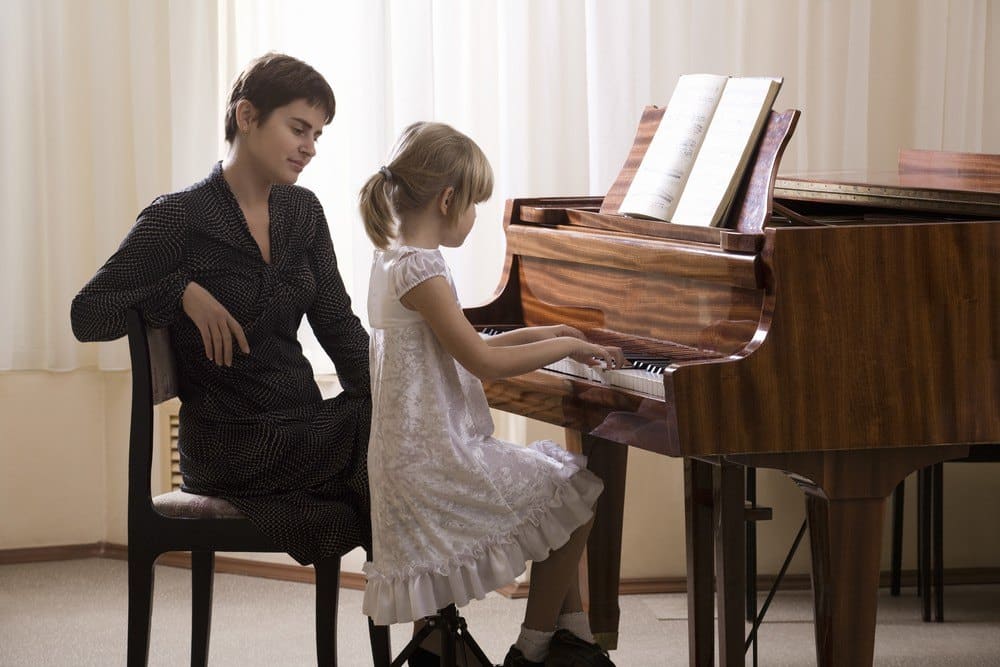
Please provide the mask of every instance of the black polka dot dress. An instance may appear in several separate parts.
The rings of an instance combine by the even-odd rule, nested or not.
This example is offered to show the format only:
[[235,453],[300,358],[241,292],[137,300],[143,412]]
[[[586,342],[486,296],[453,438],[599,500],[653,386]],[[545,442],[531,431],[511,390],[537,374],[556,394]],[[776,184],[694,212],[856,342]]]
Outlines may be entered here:
[[[72,329],[80,341],[114,340],[126,334],[125,311],[136,306],[151,326],[168,327],[178,366],[181,406],[179,444],[184,491],[223,497],[239,508],[294,558],[305,565],[326,556],[338,556],[359,545],[371,547],[366,451],[369,437],[370,403],[367,333],[354,313],[341,279],[324,214],[315,194],[298,186],[273,186],[269,199],[271,263],[265,263],[218,163],[206,179],[183,191],[161,196],[141,213],[122,245],[74,299],[71,310]],[[191,280],[206,288],[242,324],[251,352],[245,356],[234,342],[233,366],[218,366],[207,358],[199,331],[182,310],[181,295]],[[335,364],[344,392],[324,401],[295,335],[305,314],[320,343]]]

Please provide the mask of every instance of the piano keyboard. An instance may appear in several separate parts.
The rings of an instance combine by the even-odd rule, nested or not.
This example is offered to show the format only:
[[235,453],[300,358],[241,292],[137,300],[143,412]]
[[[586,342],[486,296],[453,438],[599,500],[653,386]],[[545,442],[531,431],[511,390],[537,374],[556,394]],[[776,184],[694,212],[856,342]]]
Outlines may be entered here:
[[552,364],[545,366],[546,370],[552,371],[646,394],[664,399],[663,374],[663,369],[666,365],[659,366],[657,370],[646,370],[641,368],[605,369],[601,367],[587,365],[569,358],[565,358]]
[[[607,385],[630,390],[649,395],[664,400],[663,371],[672,362],[668,359],[640,356],[632,356],[626,351],[625,356],[631,367],[620,369],[607,369],[597,366],[590,366],[567,357],[543,368],[547,370]],[[486,328],[480,332],[487,336],[501,333],[500,329]]]

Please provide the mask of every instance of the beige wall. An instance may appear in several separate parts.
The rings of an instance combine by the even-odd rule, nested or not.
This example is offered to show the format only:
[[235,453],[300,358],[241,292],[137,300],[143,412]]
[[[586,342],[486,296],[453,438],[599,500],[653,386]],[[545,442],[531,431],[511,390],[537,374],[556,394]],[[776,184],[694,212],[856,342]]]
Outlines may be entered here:
[[[128,373],[81,371],[69,373],[0,373],[0,423],[4,424],[0,457],[0,550],[107,541],[124,545],[128,419],[130,383]],[[623,578],[680,577],[685,573],[682,462],[637,450],[630,451],[623,542]],[[946,563],[948,568],[1000,567],[1000,497],[999,464],[946,465]],[[775,507],[775,520],[759,525],[759,568],[762,573],[776,572],[804,515],[802,494],[786,477],[773,471],[758,472],[760,503]],[[914,569],[915,485],[909,480],[904,568]],[[523,431],[527,441],[546,438],[562,442],[562,429],[531,421]],[[791,572],[808,573],[807,543],[803,543]],[[359,550],[344,560],[344,571],[359,571],[364,557]],[[887,568],[888,540],[884,541],[883,562]]]
[[100,374],[83,372],[60,374],[22,372],[18,373],[0,373],[0,424],[4,425],[0,451],[0,548],[30,547],[93,542],[104,539],[107,532],[107,498],[105,438],[105,385]]

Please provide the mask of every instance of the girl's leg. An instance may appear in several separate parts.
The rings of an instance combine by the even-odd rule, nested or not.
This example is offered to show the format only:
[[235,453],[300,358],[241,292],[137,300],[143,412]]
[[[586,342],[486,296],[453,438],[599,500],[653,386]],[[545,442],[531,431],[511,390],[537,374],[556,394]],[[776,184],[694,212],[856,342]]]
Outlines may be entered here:
[[594,640],[591,630],[588,616],[583,610],[579,581],[579,566],[574,572],[570,585],[564,598],[561,610],[556,622],[557,629],[567,629],[575,636],[592,644]]
[[531,580],[524,623],[525,627],[535,631],[548,632],[554,631],[557,618],[561,612],[582,610],[578,581],[578,567],[592,524],[592,520],[578,527],[572,534],[568,542],[553,552],[543,561],[533,562],[531,573]]
[[582,612],[583,608],[579,582],[579,564],[573,571],[573,575],[568,589],[563,601],[560,615],[569,613]]
[[[517,650],[523,658],[532,663],[542,663],[548,653],[550,641],[555,631],[557,619],[568,597],[571,584],[578,581],[577,571],[580,559],[588,538],[592,520],[573,531],[566,544],[550,553],[544,561],[532,562],[531,580],[524,622],[517,640],[504,664],[519,664],[510,660]],[[578,589],[575,597],[580,598]]]

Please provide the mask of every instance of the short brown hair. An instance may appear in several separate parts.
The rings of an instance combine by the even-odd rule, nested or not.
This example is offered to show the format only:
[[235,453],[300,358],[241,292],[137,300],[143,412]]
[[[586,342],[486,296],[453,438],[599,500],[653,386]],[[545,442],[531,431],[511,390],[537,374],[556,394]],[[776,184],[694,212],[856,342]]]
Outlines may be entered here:
[[310,105],[323,108],[326,113],[325,125],[333,119],[335,112],[335,97],[329,84],[314,68],[300,60],[281,53],[270,52],[251,61],[234,81],[231,89],[225,117],[225,140],[231,144],[237,133],[236,106],[243,98],[251,102],[258,112],[257,124],[263,124],[275,109],[300,99],[305,99]]

